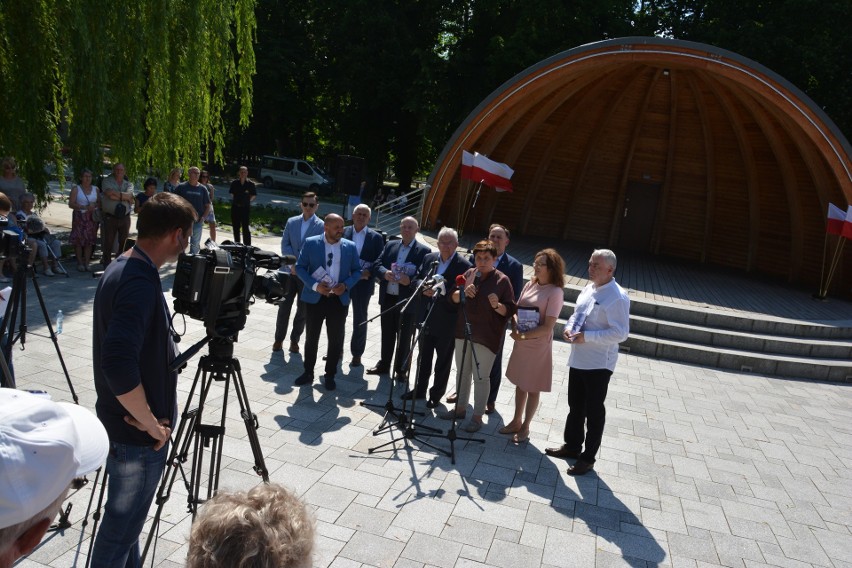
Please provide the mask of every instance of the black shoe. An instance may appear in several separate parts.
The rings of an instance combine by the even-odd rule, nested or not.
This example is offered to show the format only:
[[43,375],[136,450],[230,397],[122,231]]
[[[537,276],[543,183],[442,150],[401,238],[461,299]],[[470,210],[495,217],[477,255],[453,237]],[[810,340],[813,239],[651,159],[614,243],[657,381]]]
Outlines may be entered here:
[[301,375],[294,381],[294,385],[301,386],[311,384],[314,380],[314,374],[306,371]]
[[409,391],[409,392],[402,395],[401,400],[408,401],[416,399],[421,400],[426,399],[425,394],[423,395],[415,395],[415,391]]
[[336,388],[336,384],[334,376],[326,375],[325,376],[325,387],[327,391],[334,391]]
[[404,371],[397,371],[394,376],[394,380],[398,382],[407,382],[408,378],[408,373]]
[[568,475],[575,476],[581,476],[593,470],[594,464],[586,462],[582,460],[578,460],[573,466],[569,467],[567,471]]
[[439,400],[429,399],[426,403],[426,407],[430,409],[433,409],[439,406],[440,402]]
[[389,368],[378,363],[376,366],[367,370],[365,374],[376,375],[388,374]]
[[563,444],[562,446],[556,447],[546,448],[545,451],[546,455],[553,457],[562,458],[578,459],[580,452],[578,451],[570,450],[567,446]]

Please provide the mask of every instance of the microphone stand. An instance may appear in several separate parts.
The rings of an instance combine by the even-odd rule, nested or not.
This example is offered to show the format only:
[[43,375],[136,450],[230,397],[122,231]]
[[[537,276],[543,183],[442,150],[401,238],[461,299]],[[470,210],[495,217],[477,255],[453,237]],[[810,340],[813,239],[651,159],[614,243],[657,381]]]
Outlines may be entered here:
[[[458,286],[460,297],[461,312],[464,319],[464,336],[461,361],[457,367],[456,385],[454,385],[458,394],[462,378],[462,372],[467,354],[468,346],[470,346],[470,350],[474,363],[476,372],[478,377],[480,376],[478,358],[473,348],[472,335],[472,328],[467,315],[464,288],[464,283]],[[451,463],[455,465],[455,440],[470,441],[484,443],[486,439],[480,438],[458,436],[456,426],[458,415],[458,400],[452,411],[452,415],[451,426],[446,435],[450,443],[450,451]]]
[[[450,457],[451,453],[421,438],[435,436],[444,437],[442,430],[424,425],[419,425],[420,428],[431,432],[418,432],[414,417],[415,413],[423,417],[423,413],[415,411],[416,398],[412,398],[411,406],[406,417],[407,400],[403,400],[402,413],[398,425],[405,425],[401,428],[406,449],[410,440],[415,439],[424,445]],[[425,318],[418,326],[417,334],[413,338],[410,351],[406,360],[409,372],[411,367],[411,356],[415,344],[419,344],[424,330],[435,305],[434,299],[430,303]],[[396,443],[396,438],[367,450],[371,454],[385,447]],[[421,291],[428,279],[428,275],[419,284],[414,293],[421,297]],[[406,392],[416,392],[416,387],[419,380],[419,372],[415,382],[415,391],[406,388]],[[418,370],[422,353],[418,349]],[[418,307],[422,299],[418,296]],[[397,451],[395,445],[393,450]],[[403,311],[407,308],[403,307]]]
[[[395,384],[395,380],[391,377],[389,383],[387,401],[383,404],[369,403],[365,401],[360,401],[360,406],[369,408],[382,409],[385,411],[381,422],[373,431],[373,435],[376,436],[387,430],[405,423],[406,418],[405,411],[405,407],[399,409],[394,405],[393,394]],[[399,308],[403,311],[411,300],[412,297],[402,299],[392,306],[373,317],[368,319],[361,325],[365,325],[382,316]],[[399,334],[397,337],[397,351],[399,346]],[[425,416],[425,413],[417,413],[421,416]]]

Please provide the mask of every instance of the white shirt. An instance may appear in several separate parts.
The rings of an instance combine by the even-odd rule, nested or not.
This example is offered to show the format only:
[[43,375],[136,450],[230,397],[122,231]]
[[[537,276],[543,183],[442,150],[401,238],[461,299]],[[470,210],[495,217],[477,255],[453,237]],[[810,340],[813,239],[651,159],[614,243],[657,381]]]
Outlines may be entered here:
[[[313,219],[316,215],[314,214],[306,220],[302,216],[301,227],[301,242],[303,246],[305,237],[307,231],[309,227],[312,223]],[[299,250],[296,254],[298,255]]]
[[[414,243],[414,238],[407,246],[401,241],[396,262],[397,265],[401,265],[406,262],[407,257]],[[393,281],[387,283],[386,293],[392,295],[399,295],[399,282]]]
[[613,280],[598,288],[591,282],[582,290],[577,300],[577,307],[565,327],[570,329],[575,325],[575,321],[585,313],[585,321],[580,324],[580,330],[584,335],[584,344],[572,344],[568,365],[574,368],[587,370],[604,368],[614,371],[618,355],[618,344],[626,340],[629,333],[629,315],[630,301],[625,291]]
[[353,236],[352,240],[355,244],[360,257],[365,241],[367,232],[367,227],[365,226],[361,231],[353,230]]
[[333,244],[324,239],[326,256],[325,267],[327,273],[332,279],[334,283],[339,283],[339,276],[340,272],[342,251],[340,241]]

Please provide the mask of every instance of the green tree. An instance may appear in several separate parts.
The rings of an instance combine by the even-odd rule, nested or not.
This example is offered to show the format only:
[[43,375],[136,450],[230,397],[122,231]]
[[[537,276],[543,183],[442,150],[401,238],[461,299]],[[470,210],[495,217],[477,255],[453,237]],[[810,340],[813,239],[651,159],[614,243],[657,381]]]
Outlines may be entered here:
[[46,186],[45,163],[51,160],[61,162],[59,127],[67,125],[67,145],[75,168],[89,167],[98,171],[102,162],[102,147],[109,146],[112,159],[125,162],[131,174],[140,174],[150,167],[164,172],[174,165],[198,163],[203,151],[221,160],[226,130],[223,116],[230,101],[239,101],[238,125],[247,126],[252,110],[252,78],[254,74],[255,0],[153,0],[142,2],[131,0],[3,0],[0,6],[0,78],[0,152],[16,156],[31,190],[43,195]]

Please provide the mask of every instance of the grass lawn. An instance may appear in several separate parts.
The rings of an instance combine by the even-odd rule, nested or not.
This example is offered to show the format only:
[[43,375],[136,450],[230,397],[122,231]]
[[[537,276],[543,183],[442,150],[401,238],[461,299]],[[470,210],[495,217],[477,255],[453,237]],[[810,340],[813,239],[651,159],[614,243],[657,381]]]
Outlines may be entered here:
[[[287,219],[292,216],[302,214],[296,210],[282,209],[272,205],[252,205],[251,209],[250,226],[253,235],[281,234]],[[219,228],[230,229],[231,209],[231,203],[226,201],[217,200],[214,204],[215,217]]]

